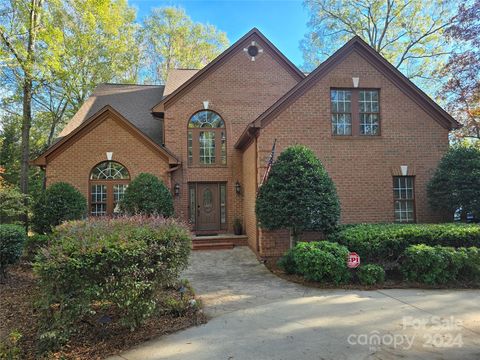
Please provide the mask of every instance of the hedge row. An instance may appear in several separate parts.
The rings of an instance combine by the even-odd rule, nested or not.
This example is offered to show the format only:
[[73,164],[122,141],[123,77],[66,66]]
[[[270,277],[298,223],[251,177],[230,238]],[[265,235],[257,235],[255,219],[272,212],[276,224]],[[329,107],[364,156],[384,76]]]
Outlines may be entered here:
[[431,246],[420,244],[410,246],[406,249],[401,266],[402,271],[406,280],[419,282],[432,285],[452,283],[476,284],[480,283],[480,250],[475,247],[454,249],[453,247]]
[[[346,247],[337,243],[325,241],[317,242],[303,242],[299,243],[279,260],[278,264],[286,273],[302,275],[305,279],[323,283],[344,284],[356,279],[363,285],[372,285],[384,283],[385,278],[385,270],[380,264],[362,264],[359,268],[351,270],[347,268],[346,262],[349,251]],[[398,264],[405,281],[422,283],[430,285],[458,284],[472,286],[480,286],[480,249],[475,247],[463,248],[458,248],[417,244],[406,248]]]
[[124,325],[133,329],[153,314],[157,306],[156,291],[159,287],[173,284],[187,264],[191,246],[190,233],[186,226],[174,220],[157,217],[151,218],[137,216],[132,218],[94,219],[65,223],[56,228],[52,236],[48,247],[40,250],[34,268],[39,277],[39,287],[42,291],[41,302],[41,349],[52,349],[66,341],[78,322],[93,314],[112,311],[118,315],[118,321]]
[[480,226],[472,224],[363,224],[359,225],[349,225],[341,227],[337,232],[328,236],[329,241],[340,243],[345,246],[351,251],[357,252],[364,263],[377,263],[385,265],[387,268],[395,265],[399,260],[408,246],[418,244],[423,244],[431,246],[470,247],[480,247]]

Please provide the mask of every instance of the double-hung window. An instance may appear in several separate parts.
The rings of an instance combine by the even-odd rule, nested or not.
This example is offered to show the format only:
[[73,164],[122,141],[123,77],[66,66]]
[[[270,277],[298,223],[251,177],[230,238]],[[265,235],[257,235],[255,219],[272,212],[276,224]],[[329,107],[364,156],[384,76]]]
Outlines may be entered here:
[[394,202],[394,208],[395,222],[404,223],[415,222],[415,201],[414,178],[413,176],[397,176],[393,178]]
[[380,134],[379,90],[374,89],[332,89],[330,93],[331,109],[332,134],[336,136],[354,135],[367,136],[375,136]]

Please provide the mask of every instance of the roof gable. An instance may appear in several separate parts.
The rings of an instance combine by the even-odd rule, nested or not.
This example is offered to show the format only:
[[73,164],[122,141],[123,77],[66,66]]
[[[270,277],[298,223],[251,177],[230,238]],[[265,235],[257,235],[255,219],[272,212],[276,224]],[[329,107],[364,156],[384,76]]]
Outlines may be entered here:
[[55,153],[60,152],[71,145],[76,140],[81,138],[92,130],[102,122],[109,118],[112,118],[117,121],[135,136],[136,136],[148,146],[155,150],[171,164],[179,164],[178,159],[169,151],[164,147],[158,144],[146,135],[111,106],[107,105],[86,120],[73,130],[50,147],[44,153],[31,162],[35,165],[43,166],[47,165],[47,157],[56,155]]
[[204,78],[209,73],[214,70],[236,53],[236,49],[243,49],[251,37],[255,35],[268,46],[272,53],[289,72],[299,80],[305,79],[305,75],[268,40],[258,29],[254,28],[251,30],[203,68],[197,72],[181,85],[162,99],[159,103],[152,108],[152,112],[162,112],[167,105],[189,88]]
[[250,124],[240,137],[235,146],[237,148],[243,148],[257,132],[271,121],[281,112],[313,86],[340,62],[351,53],[355,51],[378,70],[382,73],[410,98],[444,127],[450,130],[457,128],[461,125],[450,115],[437,104],[426,94],[364,41],[360,37],[356,36],[349,41],[326,60],[322,63],[302,81],[295,86]]

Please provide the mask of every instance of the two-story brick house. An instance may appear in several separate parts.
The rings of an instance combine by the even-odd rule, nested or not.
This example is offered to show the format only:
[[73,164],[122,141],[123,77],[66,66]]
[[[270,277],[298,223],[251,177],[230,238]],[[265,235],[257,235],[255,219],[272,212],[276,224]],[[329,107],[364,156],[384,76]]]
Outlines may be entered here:
[[448,132],[459,125],[455,120],[363,41],[357,37],[352,39],[311,73],[306,76],[257,30],[253,29],[201,70],[177,69],[170,73],[164,86],[101,84],[63,130],[58,141],[33,162],[46,170],[47,184],[63,181],[71,183],[89,198],[90,215],[109,215],[115,212],[119,200],[129,181],[141,172],[149,172],[161,178],[173,192],[176,215],[190,221],[196,233],[231,233],[234,219],[239,218],[243,222],[249,245],[259,256],[280,255],[288,246],[289,241],[287,232],[267,232],[257,228],[254,208],[257,189],[264,173],[273,142],[277,138],[277,154],[291,144],[304,144],[314,150],[335,182],[341,203],[342,223],[377,222],[436,222],[444,219],[429,208],[426,196],[426,185],[448,145]]

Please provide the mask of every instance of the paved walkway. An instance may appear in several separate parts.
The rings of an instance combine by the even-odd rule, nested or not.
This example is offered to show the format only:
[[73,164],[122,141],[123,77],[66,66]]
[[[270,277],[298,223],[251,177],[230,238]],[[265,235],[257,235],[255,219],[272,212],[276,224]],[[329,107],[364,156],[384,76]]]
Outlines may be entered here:
[[239,247],[232,250],[193,252],[190,266],[184,277],[189,279],[204,303],[206,313],[212,318],[207,324],[189,329],[151,341],[111,359],[145,360],[172,359],[216,360],[313,359],[480,359],[480,290],[381,290],[377,291],[343,290],[327,290],[308,288],[279,279],[258,262],[252,252],[247,247]]

